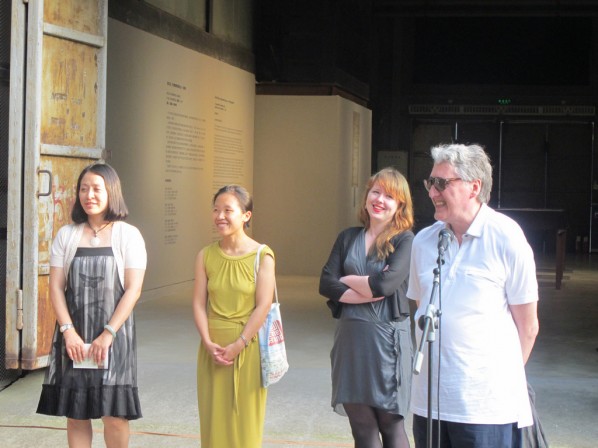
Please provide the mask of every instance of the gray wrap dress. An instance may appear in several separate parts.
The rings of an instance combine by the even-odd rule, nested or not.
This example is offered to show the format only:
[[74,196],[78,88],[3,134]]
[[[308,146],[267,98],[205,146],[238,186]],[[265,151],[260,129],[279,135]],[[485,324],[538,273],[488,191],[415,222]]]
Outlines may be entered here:
[[[343,310],[336,329],[331,356],[332,378],[332,405],[336,413],[346,415],[342,403],[354,403],[365,404],[393,414],[398,414],[405,417],[408,412],[411,384],[412,353],[410,319],[406,318],[398,321],[392,319],[391,312],[384,300],[362,304],[343,304]],[[374,257],[365,257],[365,232],[361,231],[353,242],[344,261],[344,271],[346,275],[373,275],[382,271],[385,262]]]

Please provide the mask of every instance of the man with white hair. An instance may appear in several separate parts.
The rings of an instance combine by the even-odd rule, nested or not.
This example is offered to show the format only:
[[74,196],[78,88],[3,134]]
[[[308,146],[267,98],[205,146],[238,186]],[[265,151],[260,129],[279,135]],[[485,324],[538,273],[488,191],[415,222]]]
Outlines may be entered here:
[[[440,285],[434,305],[440,309],[438,336],[432,345],[432,355],[426,350],[422,371],[413,378],[411,409],[414,413],[413,426],[416,448],[425,448],[427,439],[428,397],[428,361],[432,362],[432,411],[435,447],[439,418],[441,448],[518,448],[522,444],[520,428],[533,424],[524,366],[531,353],[539,327],[537,316],[538,288],[533,253],[518,223],[487,206],[492,186],[492,168],[487,154],[480,145],[451,144],[434,147],[431,152],[434,163],[430,176],[424,183],[434,206],[436,223],[418,232],[413,242],[408,297],[418,303],[416,322],[425,315],[433,291],[434,271],[438,266],[440,235],[454,234],[454,238],[448,238],[441,268]],[[422,336],[422,331],[417,329],[418,341]]]

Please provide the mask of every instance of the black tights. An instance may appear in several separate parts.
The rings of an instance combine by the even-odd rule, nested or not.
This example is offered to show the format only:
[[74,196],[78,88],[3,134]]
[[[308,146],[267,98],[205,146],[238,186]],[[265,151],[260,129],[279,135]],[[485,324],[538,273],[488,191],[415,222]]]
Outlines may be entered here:
[[355,442],[355,448],[409,448],[409,441],[404,426],[404,418],[400,415],[392,414],[367,405],[350,403],[343,405],[348,416],[353,435]]

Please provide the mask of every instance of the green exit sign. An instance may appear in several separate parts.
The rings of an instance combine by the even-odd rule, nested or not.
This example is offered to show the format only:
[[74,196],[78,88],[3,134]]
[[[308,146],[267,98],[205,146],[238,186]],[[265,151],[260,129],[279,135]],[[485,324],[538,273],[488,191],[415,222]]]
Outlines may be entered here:
[[504,99],[498,99],[498,104],[501,105],[507,105],[511,104],[512,100],[507,98],[502,98]]

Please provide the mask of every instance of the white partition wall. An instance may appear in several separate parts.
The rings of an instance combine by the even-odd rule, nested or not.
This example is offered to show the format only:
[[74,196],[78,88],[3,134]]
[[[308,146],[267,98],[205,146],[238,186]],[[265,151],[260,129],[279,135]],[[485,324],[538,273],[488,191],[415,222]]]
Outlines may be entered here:
[[338,232],[344,227],[357,224],[356,213],[365,182],[371,172],[371,111],[339,96],[255,96],[255,80],[253,74],[116,21],[109,20],[106,158],[119,171],[130,212],[130,221],[142,230],[148,249],[149,262],[144,287],[144,298],[166,294],[192,283],[194,258],[198,250],[215,238],[211,221],[211,197],[217,188],[227,183],[238,183],[247,187],[255,197],[254,217],[250,231],[258,240],[268,243],[276,251],[278,273],[289,275],[318,275]]
[[106,158],[117,170],[123,182],[123,191],[130,210],[130,222],[140,228],[146,241],[148,253],[148,267],[144,284],[144,298],[161,295],[189,286],[193,280],[195,256],[200,249],[215,238],[211,215],[211,200],[215,191],[224,184],[237,183],[252,189],[253,163],[255,79],[253,74],[114,20],[109,20]]
[[257,95],[255,105],[254,184],[254,210],[253,233],[255,238],[270,245],[276,253],[278,274],[318,276],[339,231],[351,225],[358,225],[357,212],[366,181],[371,173],[371,111],[339,96],[295,96]]

